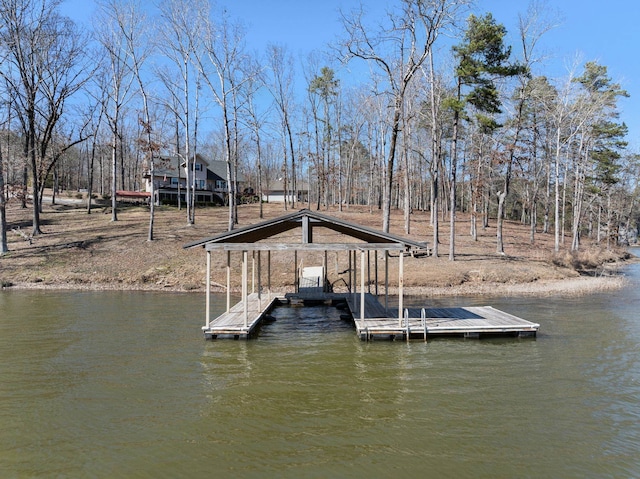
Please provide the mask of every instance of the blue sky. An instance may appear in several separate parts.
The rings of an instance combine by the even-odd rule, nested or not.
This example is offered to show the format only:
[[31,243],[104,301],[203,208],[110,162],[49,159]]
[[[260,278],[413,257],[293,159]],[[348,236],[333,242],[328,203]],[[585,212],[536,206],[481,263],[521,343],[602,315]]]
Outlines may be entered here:
[[[543,73],[552,78],[566,76],[568,67],[578,57],[582,62],[594,60],[607,67],[609,75],[629,92],[632,98],[621,100],[622,119],[629,127],[629,139],[633,148],[640,148],[640,59],[638,53],[640,46],[640,0],[546,0],[547,8],[560,13],[562,20],[558,27],[545,35],[540,46],[549,57]],[[285,44],[293,54],[304,56],[314,50],[323,50],[327,44],[341,35],[341,26],[338,12],[340,8],[347,11],[359,5],[361,0],[219,0],[218,5],[227,7],[232,16],[242,20],[247,27],[247,41],[250,49],[260,51],[268,43]],[[529,4],[529,0],[477,0],[474,12],[478,14],[490,11],[499,23],[503,23],[509,32],[512,45],[517,42],[518,13],[524,14]],[[80,21],[87,21],[93,8],[93,2],[89,0],[65,0],[62,12]],[[363,0],[367,9],[382,12],[389,1]]]

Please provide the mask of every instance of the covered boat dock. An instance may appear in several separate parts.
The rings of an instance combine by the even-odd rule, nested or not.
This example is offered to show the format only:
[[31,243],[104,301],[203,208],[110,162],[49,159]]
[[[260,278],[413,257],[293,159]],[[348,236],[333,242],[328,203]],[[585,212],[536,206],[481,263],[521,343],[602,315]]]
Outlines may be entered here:
[[[321,301],[344,306],[349,315],[360,338],[366,340],[381,337],[411,339],[428,337],[440,334],[474,337],[490,335],[535,336],[539,325],[489,307],[463,308],[404,308],[404,255],[420,255],[429,252],[426,244],[369,228],[316,212],[304,209],[277,218],[229,231],[185,245],[185,248],[203,247],[206,252],[206,283],[205,324],[202,329],[206,339],[214,339],[219,337],[250,338],[265,319],[271,319],[270,313],[279,303],[295,301],[307,304]],[[211,294],[212,254],[226,254],[226,311],[218,317],[211,319]],[[272,265],[271,258],[272,252],[284,252],[293,256],[294,291],[271,291]],[[231,256],[233,252],[241,254],[241,298],[237,304],[231,305]],[[396,307],[389,307],[389,259],[398,260],[398,290]],[[328,253],[336,253],[336,270],[338,265],[338,252],[347,263],[337,279],[330,281],[328,274]],[[298,258],[306,253],[323,256],[321,265],[316,264],[305,268]],[[319,241],[325,232],[329,232],[330,241]],[[266,271],[263,271],[263,253],[266,253]],[[380,275],[379,258],[382,259],[382,279]],[[266,272],[266,285],[261,281]],[[292,230],[299,230],[298,234],[291,235]]]

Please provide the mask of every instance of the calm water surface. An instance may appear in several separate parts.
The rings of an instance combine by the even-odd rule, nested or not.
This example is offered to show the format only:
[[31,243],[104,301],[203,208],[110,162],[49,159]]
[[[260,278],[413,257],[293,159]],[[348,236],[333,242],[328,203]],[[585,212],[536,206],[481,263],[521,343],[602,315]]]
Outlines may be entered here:
[[[262,328],[259,338],[249,341],[204,341],[200,332],[204,306],[203,295],[155,293],[0,291],[0,477],[133,478],[264,477],[317,478],[335,477],[614,478],[640,477],[640,265],[627,269],[633,284],[621,291],[578,298],[465,298],[431,301],[441,306],[491,305],[542,324],[538,339],[440,340],[428,342],[362,342],[332,307],[276,309],[277,321]],[[216,314],[224,308],[222,296],[214,306]],[[425,301],[411,297],[413,304],[426,305]]]

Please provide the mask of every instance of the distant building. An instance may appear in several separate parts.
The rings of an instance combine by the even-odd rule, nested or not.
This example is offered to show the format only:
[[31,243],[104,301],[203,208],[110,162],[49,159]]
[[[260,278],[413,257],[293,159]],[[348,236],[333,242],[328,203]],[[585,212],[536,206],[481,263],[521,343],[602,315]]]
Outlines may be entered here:
[[279,203],[284,203],[286,198],[290,203],[293,198],[297,202],[307,202],[309,191],[307,183],[298,181],[295,193],[289,183],[287,186],[287,191],[285,192],[284,180],[278,179],[263,184],[263,192],[262,199],[264,202]]
[[[182,202],[186,201],[186,183],[192,184],[192,171],[187,171],[186,165],[183,159],[177,156],[166,156],[156,160],[154,173],[155,199],[156,204],[177,204],[179,195]],[[226,162],[213,160],[207,161],[201,155],[197,155],[195,165],[195,201],[199,204],[225,204],[228,192],[227,183]],[[143,176],[146,192],[151,192],[151,174],[147,170]],[[242,174],[238,172],[238,190],[243,191],[245,180]]]

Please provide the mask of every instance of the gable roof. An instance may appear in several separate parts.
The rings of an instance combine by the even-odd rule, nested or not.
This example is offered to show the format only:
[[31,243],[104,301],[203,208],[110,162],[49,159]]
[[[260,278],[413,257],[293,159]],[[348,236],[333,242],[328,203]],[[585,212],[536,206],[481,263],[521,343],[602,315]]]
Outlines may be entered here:
[[[211,160],[207,163],[208,175],[208,179],[221,179],[226,181],[227,177],[227,165],[226,161],[220,160]],[[237,171],[237,182],[246,182],[245,178],[241,171]],[[209,176],[209,172],[213,175],[214,176]]]
[[[427,244],[380,231],[306,209],[273,219],[240,228],[187,244],[183,248],[190,248],[201,246],[210,249],[237,249],[240,244],[247,249],[302,249],[306,245],[313,244],[313,229],[320,227],[329,229],[361,241],[365,244],[375,245],[377,249],[427,249]],[[260,241],[291,230],[297,228],[301,228],[300,243],[289,244],[271,243],[262,247],[250,246]],[[363,247],[363,243],[317,243],[318,248],[339,249],[354,249]]]

